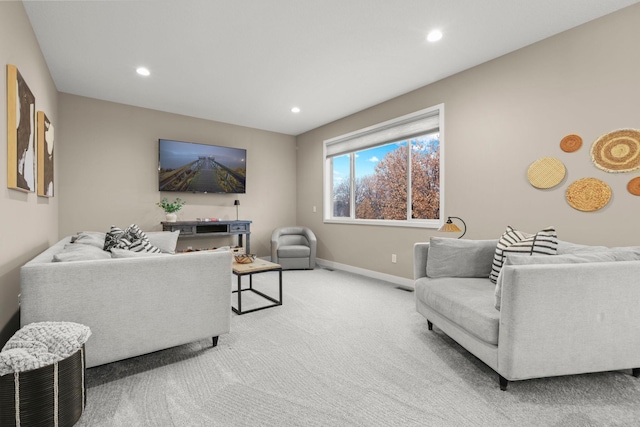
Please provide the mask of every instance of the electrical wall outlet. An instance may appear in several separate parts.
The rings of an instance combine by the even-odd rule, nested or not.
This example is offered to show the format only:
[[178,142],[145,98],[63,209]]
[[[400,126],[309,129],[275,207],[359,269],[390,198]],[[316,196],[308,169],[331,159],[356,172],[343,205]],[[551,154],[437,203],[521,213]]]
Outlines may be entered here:
[[391,257],[391,261],[392,263],[396,263],[397,261],[397,259],[396,254],[392,254]]

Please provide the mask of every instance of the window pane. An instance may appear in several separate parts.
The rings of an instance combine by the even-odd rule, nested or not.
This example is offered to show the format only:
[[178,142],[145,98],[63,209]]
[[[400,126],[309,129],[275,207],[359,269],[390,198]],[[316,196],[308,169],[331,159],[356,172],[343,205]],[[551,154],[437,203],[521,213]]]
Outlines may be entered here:
[[438,227],[441,221],[443,183],[440,182],[440,163],[443,159],[443,132],[440,119],[444,111],[444,105],[440,104],[324,141],[323,198],[328,205],[324,211],[324,221],[328,223],[357,223],[387,226],[418,227]]
[[439,219],[440,201],[440,154],[439,133],[436,133],[411,139],[411,190],[412,210],[411,214],[413,219]]
[[331,159],[332,181],[333,217],[350,217],[351,179],[350,155],[342,155]]
[[355,197],[355,219],[407,220],[407,140],[396,143],[388,144],[356,152],[355,169],[356,186]]

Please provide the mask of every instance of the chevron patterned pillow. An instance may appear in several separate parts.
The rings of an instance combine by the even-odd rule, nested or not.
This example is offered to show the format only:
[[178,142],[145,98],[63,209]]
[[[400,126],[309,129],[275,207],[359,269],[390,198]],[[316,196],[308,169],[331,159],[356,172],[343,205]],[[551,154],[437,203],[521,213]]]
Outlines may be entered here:
[[125,232],[118,227],[111,225],[110,230],[106,233],[103,250],[109,251],[113,248],[126,248],[131,244],[129,240],[126,239]]
[[160,249],[151,244],[145,233],[135,224],[132,224],[124,230],[114,226],[111,226],[110,231],[106,233],[104,249],[105,251],[109,251],[114,248],[130,250],[130,251],[137,252],[160,253]]

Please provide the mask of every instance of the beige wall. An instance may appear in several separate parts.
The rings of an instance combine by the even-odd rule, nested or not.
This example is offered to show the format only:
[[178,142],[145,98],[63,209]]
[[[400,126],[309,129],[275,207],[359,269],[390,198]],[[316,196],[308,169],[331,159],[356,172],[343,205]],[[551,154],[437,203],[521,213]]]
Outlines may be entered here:
[[[111,225],[125,227],[132,223],[138,224],[143,230],[161,230],[160,222],[165,220],[164,212],[155,205],[162,197],[174,198],[179,197],[187,202],[178,215],[178,220],[194,220],[202,216],[236,220],[235,198],[240,200],[240,219],[252,220],[251,252],[267,257],[270,253],[270,236],[274,228],[283,225],[294,225],[296,220],[296,160],[295,137],[276,133],[188,117],[66,94],[59,94],[59,106],[62,125],[59,134],[62,141],[59,154],[60,237],[82,230],[107,231]],[[239,195],[158,192],[158,138],[226,146],[247,149],[247,193]],[[180,240],[180,247],[216,247],[236,243],[227,237],[213,240],[199,238]]]
[[[19,267],[57,240],[58,233],[57,213],[58,205],[58,197],[48,198],[39,197],[34,193],[25,193],[15,190],[7,189],[7,151],[4,143],[0,153],[0,276],[0,348],[19,326],[18,307],[19,281]],[[36,109],[44,111],[54,126],[58,127],[57,92],[24,9],[21,2],[0,2],[0,81],[0,139],[6,141],[7,130],[6,91],[6,64],[11,64],[17,67],[36,99]],[[54,151],[55,171],[54,183],[58,184],[57,146]]]
[[[466,238],[486,239],[499,237],[507,224],[525,231],[534,231],[549,225],[555,225],[560,239],[589,244],[620,245],[640,245],[640,198],[626,192],[626,183],[640,173],[608,174],[591,164],[589,150],[592,142],[601,135],[620,128],[640,128],[640,57],[637,53],[637,44],[640,39],[640,5],[635,5],[492,61],[304,134],[298,137],[298,222],[314,229],[319,239],[318,257],[329,261],[406,278],[412,278],[412,245],[418,241],[427,241],[430,236],[451,237],[432,229],[322,224],[322,148],[324,140],[440,103],[445,103],[445,215],[461,216],[469,226]],[[595,177],[608,183],[613,191],[612,201],[604,209],[589,214],[575,210],[566,203],[564,195],[569,183],[584,177]],[[567,166],[567,178],[556,188],[542,191],[533,188],[527,181],[526,172],[532,162],[544,156],[556,156]],[[559,149],[559,141],[569,133],[578,133],[584,140],[583,147],[574,154],[565,153]],[[391,264],[391,253],[398,254],[398,264]],[[318,206],[317,213],[311,212],[314,205]]]
[[[322,144],[323,140],[440,103],[445,103],[446,184],[445,213],[464,218],[469,226],[468,238],[497,238],[507,224],[529,231],[555,224],[560,238],[577,242],[611,245],[637,245],[640,228],[637,218],[640,199],[627,193],[624,185],[636,174],[607,174],[595,168],[589,160],[589,145],[600,135],[621,127],[640,128],[637,42],[640,38],[640,5],[636,5],[459,74],[296,137],[62,94],[58,96],[21,2],[0,2],[0,63],[17,65],[36,97],[37,110],[44,110],[56,128],[55,198],[48,199],[6,189],[6,150],[0,150],[0,188],[2,192],[0,264],[0,346],[17,327],[19,267],[59,238],[79,230],[106,230],[112,224],[123,226],[136,222],[145,230],[158,230],[164,214],[155,204],[165,194],[157,191],[157,138],[168,138],[248,149],[248,194],[241,195],[240,218],[253,220],[252,251],[263,257],[269,255],[269,239],[272,228],[295,223],[311,227],[318,235],[320,259],[403,278],[412,277],[412,244],[443,233],[428,229],[322,224]],[[580,213],[567,205],[563,194],[570,182],[589,175],[609,182],[615,194],[610,204],[600,212]],[[188,203],[180,214],[181,220],[207,216],[235,219],[234,195],[179,194]],[[533,189],[525,179],[528,164],[543,156],[558,156],[568,167],[568,178],[557,188],[545,191]],[[557,147],[561,137],[578,132],[586,143],[577,153],[566,154]],[[0,134],[6,135],[6,104],[0,102]],[[217,240],[180,244],[198,246],[230,244]],[[6,99],[6,85],[0,85],[0,99]],[[398,254],[398,264],[391,264],[391,253]]]

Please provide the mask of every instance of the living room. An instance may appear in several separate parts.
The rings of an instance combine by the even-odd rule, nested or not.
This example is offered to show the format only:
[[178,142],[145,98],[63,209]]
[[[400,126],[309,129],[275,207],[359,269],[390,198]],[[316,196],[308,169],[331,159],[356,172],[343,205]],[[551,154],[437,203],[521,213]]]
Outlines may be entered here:
[[[12,190],[3,182],[0,261],[0,345],[19,328],[20,267],[62,237],[84,230],[107,231],[112,224],[124,227],[134,222],[144,230],[159,230],[165,214],[156,206],[162,195],[157,189],[157,139],[164,138],[240,147],[248,149],[248,193],[240,196],[239,218],[252,220],[252,251],[261,257],[268,257],[271,231],[278,226],[296,224],[310,227],[318,237],[318,257],[328,265],[404,285],[413,283],[413,244],[444,234],[430,228],[387,227],[324,223],[323,218],[323,141],[438,104],[445,104],[446,160],[445,216],[460,216],[468,224],[466,239],[497,239],[508,224],[531,233],[553,224],[560,239],[577,243],[613,246],[637,245],[640,226],[636,219],[640,199],[626,191],[629,174],[608,174],[593,167],[588,148],[599,136],[620,128],[640,128],[637,46],[640,35],[640,7],[638,3],[356,113],[296,136],[125,105],[58,92],[21,1],[0,3],[0,8],[0,54],[4,64],[16,64],[36,96],[38,110],[45,110],[57,130],[55,196],[47,199]],[[587,213],[571,208],[563,196],[568,183],[589,175],[604,180],[612,187],[614,197],[604,209]],[[235,218],[234,195],[186,194],[179,220],[206,217]],[[568,169],[567,181],[557,188],[541,191],[531,187],[525,172],[532,162],[547,155],[560,158]],[[568,134],[581,134],[585,146],[575,153],[562,153],[558,142]],[[0,150],[0,164],[7,165],[7,150]],[[6,104],[2,103],[0,115],[6,117]],[[1,120],[2,135],[6,134],[6,121]],[[397,254],[397,262],[391,262],[391,254]]]

